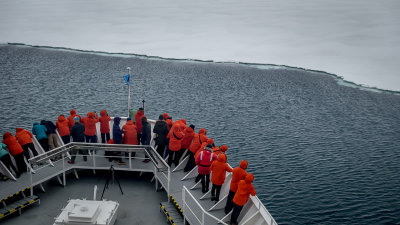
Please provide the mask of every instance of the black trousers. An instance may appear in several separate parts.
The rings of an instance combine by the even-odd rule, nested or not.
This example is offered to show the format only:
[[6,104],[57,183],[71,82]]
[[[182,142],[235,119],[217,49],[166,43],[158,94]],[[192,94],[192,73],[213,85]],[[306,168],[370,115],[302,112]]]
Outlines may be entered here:
[[212,184],[211,195],[211,196],[217,198],[214,200],[219,201],[219,198],[222,185],[220,185]]
[[195,180],[196,184],[199,180],[201,180],[202,188],[202,192],[205,193],[209,190],[210,176],[210,174],[202,175],[203,174],[198,174],[198,175]]
[[13,164],[11,160],[11,158],[9,154],[7,154],[0,158],[0,159],[6,167],[7,168],[11,171],[12,169],[18,177],[19,173],[20,174],[19,170],[17,170],[17,169]]
[[184,173],[185,172],[191,171],[194,168],[195,164],[195,160],[194,156],[195,154],[189,150],[188,149],[186,156],[189,156],[189,159],[184,169]]
[[70,135],[64,135],[66,136],[61,136],[62,140],[63,140],[64,144],[66,144],[70,143],[71,137],[70,139]]
[[91,136],[85,135],[86,143],[96,143],[96,141],[97,143],[96,138],[97,140],[96,135]]
[[24,155],[25,154],[21,153],[17,155],[15,155],[13,156],[16,162],[18,170],[20,173],[25,172],[27,171],[27,167],[24,160]]
[[239,223],[237,222],[237,218],[238,218],[243,207],[244,206],[239,206],[234,203],[232,204],[234,204],[233,209],[233,211],[231,217],[231,223],[235,224]]
[[159,155],[163,158],[164,158],[164,154],[165,148],[166,145],[158,145],[157,147],[157,151]]
[[49,138],[43,138],[39,140],[38,140],[44,151],[47,152],[49,150],[48,139]]
[[110,139],[110,133],[101,133],[102,144],[103,143],[107,143]]
[[225,213],[227,214],[232,210],[233,206],[234,202],[233,204],[233,199],[236,192],[234,192],[230,190],[227,198],[227,202],[225,208]]
[[35,157],[36,155],[37,157],[38,153],[35,148],[33,143],[29,143],[22,146],[22,147],[24,151],[25,152],[23,152],[27,160],[30,159],[29,149],[31,149],[32,152]]
[[168,165],[170,166],[172,165],[172,161],[175,165],[176,166],[178,166],[179,162],[179,160],[184,152],[184,150],[182,149],[178,151],[170,151],[169,154],[168,161]]
[[137,133],[137,138],[139,146],[141,142],[142,133],[141,135],[141,133]]

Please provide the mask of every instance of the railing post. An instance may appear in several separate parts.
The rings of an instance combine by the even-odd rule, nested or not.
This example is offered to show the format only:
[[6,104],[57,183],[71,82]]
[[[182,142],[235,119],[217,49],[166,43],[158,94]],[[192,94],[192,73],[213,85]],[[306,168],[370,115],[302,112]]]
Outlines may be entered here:
[[171,169],[172,168],[168,167],[168,191],[167,189],[168,195],[168,202],[170,202],[170,188],[171,184],[170,186],[171,182]]
[[96,158],[95,153],[96,155],[96,150],[93,149],[92,151],[93,161],[93,166],[95,170],[96,168]]
[[132,169],[131,154],[131,152],[128,152],[129,162],[129,169]]
[[31,188],[30,193],[32,197],[33,195],[33,173],[31,169],[29,167],[30,175],[30,181],[31,185],[30,186]]
[[63,167],[63,182],[64,188],[66,185],[66,180],[65,165],[65,155],[66,154],[62,153],[62,157]]
[[185,215],[186,210],[185,206],[186,208],[185,195],[186,189],[183,185],[182,195],[183,209],[183,213],[184,225],[186,220]]

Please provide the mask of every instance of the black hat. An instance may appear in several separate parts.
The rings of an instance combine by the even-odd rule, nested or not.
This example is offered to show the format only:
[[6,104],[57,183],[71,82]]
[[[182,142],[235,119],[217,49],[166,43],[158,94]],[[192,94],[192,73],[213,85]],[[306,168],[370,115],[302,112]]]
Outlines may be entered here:
[[143,108],[141,107],[140,106],[139,111],[143,111]]
[[196,127],[192,124],[188,127],[191,127],[193,129]]
[[164,120],[164,119],[163,115],[159,115],[159,120]]

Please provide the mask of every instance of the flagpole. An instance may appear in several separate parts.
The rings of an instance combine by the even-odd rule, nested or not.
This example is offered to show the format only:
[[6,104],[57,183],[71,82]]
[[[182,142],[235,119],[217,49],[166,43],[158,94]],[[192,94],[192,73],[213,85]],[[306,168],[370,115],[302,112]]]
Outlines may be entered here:
[[[128,118],[129,116],[131,106],[130,93],[130,83],[128,85]],[[130,82],[130,75],[131,68],[129,67],[127,67],[129,79]]]

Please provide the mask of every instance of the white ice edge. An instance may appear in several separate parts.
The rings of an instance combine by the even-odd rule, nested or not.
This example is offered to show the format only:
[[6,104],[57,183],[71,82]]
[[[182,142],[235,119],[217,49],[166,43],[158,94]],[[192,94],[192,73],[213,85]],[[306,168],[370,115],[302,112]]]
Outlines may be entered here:
[[235,0],[202,1],[186,0],[117,0],[112,2],[105,0],[53,0],[32,1],[26,0],[5,0],[0,2],[0,43],[12,42],[32,45],[62,47],[74,49],[108,52],[133,53],[141,55],[159,56],[163,58],[190,59],[219,62],[244,62],[274,65],[287,65],[291,67],[322,71],[343,77],[347,81],[365,87],[379,88],[385,90],[400,91],[400,13],[400,0],[384,0],[380,1],[364,0],[347,1],[343,0],[317,0],[297,1],[293,0],[271,1],[251,0],[247,1]]

